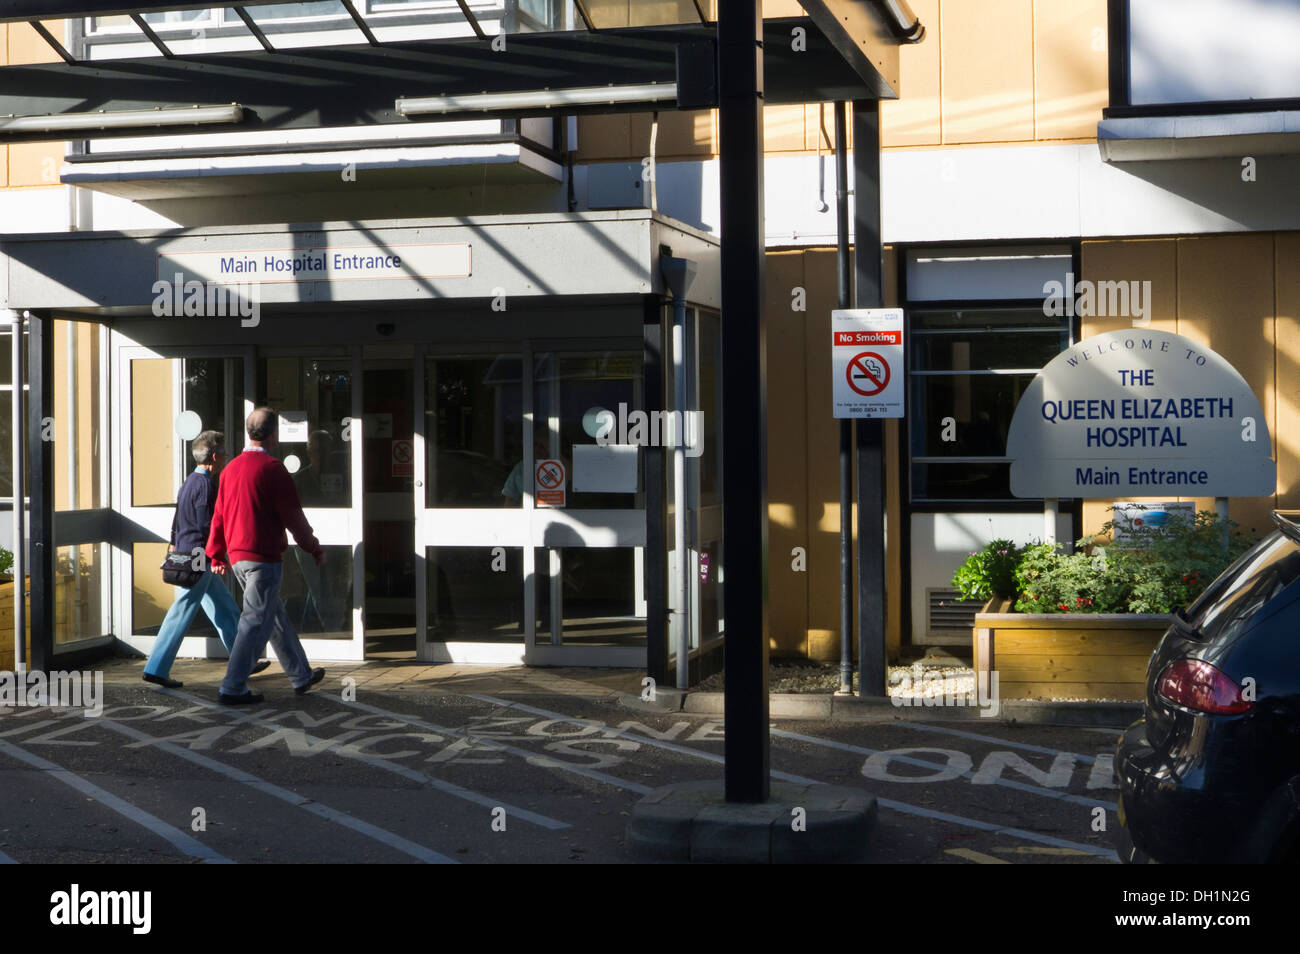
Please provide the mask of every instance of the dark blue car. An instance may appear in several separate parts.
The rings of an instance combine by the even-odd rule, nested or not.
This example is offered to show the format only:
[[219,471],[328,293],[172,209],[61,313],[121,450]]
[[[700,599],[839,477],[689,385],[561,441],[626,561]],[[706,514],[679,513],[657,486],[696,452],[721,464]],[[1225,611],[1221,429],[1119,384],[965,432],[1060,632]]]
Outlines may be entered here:
[[1209,862],[1276,862],[1300,860],[1300,581],[1300,527],[1291,516],[1273,515],[1278,528],[1235,562],[1185,611],[1180,611],[1150,660],[1144,716],[1122,735],[1114,762],[1121,792],[1116,840],[1120,859],[1131,862],[1188,863]]

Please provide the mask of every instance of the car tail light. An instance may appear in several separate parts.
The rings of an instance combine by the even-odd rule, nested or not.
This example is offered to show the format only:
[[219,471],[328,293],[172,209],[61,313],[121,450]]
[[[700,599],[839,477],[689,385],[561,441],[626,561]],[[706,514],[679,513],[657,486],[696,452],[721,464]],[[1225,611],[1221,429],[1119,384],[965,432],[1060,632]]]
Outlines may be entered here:
[[1220,670],[1206,662],[1194,659],[1180,659],[1170,664],[1161,675],[1157,687],[1159,695],[1176,704],[1198,712],[1229,715],[1247,712],[1252,708],[1253,702],[1242,698],[1241,688]]

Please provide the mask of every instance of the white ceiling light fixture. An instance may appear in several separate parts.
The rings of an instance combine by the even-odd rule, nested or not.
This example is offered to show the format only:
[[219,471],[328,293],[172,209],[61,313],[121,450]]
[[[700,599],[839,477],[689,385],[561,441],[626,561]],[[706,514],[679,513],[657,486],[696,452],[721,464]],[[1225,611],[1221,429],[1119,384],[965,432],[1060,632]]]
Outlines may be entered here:
[[468,112],[546,109],[550,108],[667,101],[677,98],[677,84],[673,82],[632,85],[564,88],[509,92],[405,98],[397,99],[394,106],[398,114],[405,117]]
[[211,106],[162,107],[151,109],[63,113],[38,116],[0,116],[0,135],[7,133],[53,133],[174,126],[241,123],[243,119],[243,108],[237,103],[227,105]]

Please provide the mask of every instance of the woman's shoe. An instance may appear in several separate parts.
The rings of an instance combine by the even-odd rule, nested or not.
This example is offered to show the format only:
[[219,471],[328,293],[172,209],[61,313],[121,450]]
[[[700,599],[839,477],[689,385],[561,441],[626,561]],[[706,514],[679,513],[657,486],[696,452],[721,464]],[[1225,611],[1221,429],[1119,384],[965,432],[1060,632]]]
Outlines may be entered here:
[[253,666],[250,672],[250,675],[255,675],[267,669],[270,664],[270,660],[262,660]]
[[143,676],[144,681],[161,686],[168,689],[178,689],[183,687],[183,682],[166,677],[145,673]]

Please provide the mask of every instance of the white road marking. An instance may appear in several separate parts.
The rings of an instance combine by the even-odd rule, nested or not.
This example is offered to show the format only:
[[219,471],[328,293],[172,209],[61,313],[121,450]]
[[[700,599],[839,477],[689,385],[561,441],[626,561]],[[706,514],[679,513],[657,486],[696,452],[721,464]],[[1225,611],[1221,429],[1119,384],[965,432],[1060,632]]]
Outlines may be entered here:
[[[1057,847],[1077,849],[1090,855],[1112,859],[1117,858],[1113,850],[1053,837],[1021,829],[1013,828],[877,797],[877,803],[880,807],[906,814],[947,822],[958,826],[1012,836],[1024,840]],[[468,694],[468,697],[507,708],[553,718],[564,718],[576,724],[597,725],[613,734],[649,745],[718,764],[725,764],[725,757],[607,727],[603,723],[571,717],[565,714],[485,695]],[[772,771],[771,778],[802,784],[826,784],[818,780]]]
[[[1087,807],[1100,807],[1113,811],[1117,808],[1114,803],[1012,780],[999,777],[994,780],[994,784],[1041,797],[1051,798]],[[783,730],[771,729],[771,735],[869,756],[881,753],[879,750]],[[943,769],[947,766],[908,756],[892,755],[890,760],[929,769]],[[975,777],[976,772],[972,770],[959,773],[959,777],[970,779]]]
[[[927,724],[902,721],[890,723],[897,727],[947,735],[970,740],[997,744],[1003,748],[1014,748],[1044,754],[1069,754],[1080,762],[1091,765],[1094,761],[1093,757],[1048,747],[1018,742],[972,732]],[[1115,736],[1118,740],[1118,729]]]
[[231,860],[193,838],[188,834],[168,824],[160,819],[48,760],[32,754],[8,742],[0,740],[0,752],[40,770],[145,828],[167,841],[187,856],[201,859],[206,863],[233,864]]
[[[570,824],[478,793],[460,786],[431,776],[395,762],[380,757],[368,756],[338,748],[331,751],[333,755],[353,759],[367,765],[385,770],[421,784],[427,785],[441,792],[491,809],[504,808],[510,818],[517,818],[549,830],[562,830],[572,828]],[[160,690],[166,695],[183,698],[192,703],[217,711],[227,711],[223,707],[186,693],[174,690]],[[256,717],[252,712],[239,721],[273,730],[283,729],[281,725]],[[326,740],[314,738],[304,732],[303,738],[310,744],[316,744]]]
[[19,864],[15,859],[1,851],[0,852],[0,865],[15,864]]
[[619,778],[597,770],[540,755],[534,751],[506,744],[492,739],[475,736],[471,731],[440,726],[415,717],[359,702],[339,699],[332,696],[321,696],[336,703],[425,729],[434,733],[474,740],[485,747],[496,749],[529,760],[529,764],[543,768],[552,768],[569,772],[642,795],[650,793],[653,788]]
[[[456,860],[343,812],[297,794],[242,770],[169,742],[161,742],[154,747],[212,771],[370,838],[426,863],[435,864],[459,864]],[[156,738],[148,733],[109,719],[99,719],[98,724],[117,733],[139,740]]]

